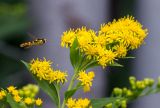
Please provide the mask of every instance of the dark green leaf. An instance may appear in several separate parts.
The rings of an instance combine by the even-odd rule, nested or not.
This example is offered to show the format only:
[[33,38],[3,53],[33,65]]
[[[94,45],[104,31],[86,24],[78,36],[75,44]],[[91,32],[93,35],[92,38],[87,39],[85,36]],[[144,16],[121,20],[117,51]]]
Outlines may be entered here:
[[11,107],[12,108],[27,108],[27,106],[23,103],[19,103],[15,102],[11,95],[12,94],[7,94],[7,101]]
[[59,101],[58,97],[58,93],[55,85],[53,84],[49,84],[48,81],[43,80],[39,80],[36,76],[33,75],[41,89],[49,96],[56,105],[58,105]]
[[91,104],[93,108],[102,108],[106,105],[110,103],[114,103],[117,99],[121,99],[120,98],[116,98],[113,97],[109,98],[103,98],[95,99],[91,99]]
[[30,67],[28,63],[22,60],[20,61],[25,65],[28,70],[29,70],[29,66]]
[[66,100],[74,95],[77,90],[78,89],[71,89],[73,90],[66,91],[65,94],[65,100]]
[[137,57],[128,56],[128,57],[121,58],[124,59],[133,59]]
[[100,66],[97,61],[92,61],[86,65],[84,69],[85,70],[96,66]]
[[113,63],[115,64],[110,64],[109,66],[119,67],[123,67],[124,66],[116,62]]
[[75,68],[79,60],[79,57],[80,53],[78,47],[78,42],[77,38],[76,38],[73,43],[70,49],[70,60],[73,67]]

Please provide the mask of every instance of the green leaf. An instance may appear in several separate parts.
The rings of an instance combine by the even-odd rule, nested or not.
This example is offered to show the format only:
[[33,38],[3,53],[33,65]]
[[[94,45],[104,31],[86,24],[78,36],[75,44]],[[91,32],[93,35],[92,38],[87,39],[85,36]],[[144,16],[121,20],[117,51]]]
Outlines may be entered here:
[[103,108],[106,104],[113,103],[118,99],[122,99],[120,98],[113,97],[109,98],[103,98],[95,99],[91,99],[91,104],[93,108]]
[[65,100],[66,100],[74,95],[77,90],[77,88],[70,90],[65,92]]
[[8,93],[7,96],[7,101],[11,107],[12,108],[27,108],[27,107],[24,103],[20,102],[20,103],[15,102],[11,95],[11,94]]
[[33,75],[41,89],[51,98],[54,103],[58,106],[59,102],[57,88],[56,90],[56,85],[54,84],[49,84],[48,81],[43,80],[39,80],[36,76]]
[[110,64],[109,66],[119,67],[123,67],[124,66],[116,62],[113,63],[115,64]]
[[86,65],[84,69],[85,70],[96,66],[100,66],[97,61],[92,61]]
[[[36,81],[42,90],[51,98],[54,103],[58,106],[60,102],[60,99],[58,98],[60,98],[58,94],[58,88],[57,90],[58,86],[55,84],[51,83],[51,85],[48,81],[42,80],[41,80],[34,75],[30,72],[33,77]],[[29,71],[29,64],[27,62],[23,61],[21,62],[24,63],[24,64],[27,68]]]
[[78,42],[77,38],[76,38],[73,43],[70,49],[70,59],[71,63],[74,68],[77,66],[79,60],[80,54],[80,52],[78,48]]
[[127,57],[121,58],[124,59],[133,59],[137,57],[129,56]]
[[29,70],[29,66],[30,67],[28,63],[22,60],[20,61],[25,65],[28,70]]

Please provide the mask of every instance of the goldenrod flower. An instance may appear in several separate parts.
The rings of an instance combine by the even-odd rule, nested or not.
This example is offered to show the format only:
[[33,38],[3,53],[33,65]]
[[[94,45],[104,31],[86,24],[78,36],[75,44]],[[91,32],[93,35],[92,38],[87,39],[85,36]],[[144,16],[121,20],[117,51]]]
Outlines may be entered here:
[[18,90],[14,90],[10,93],[15,96],[18,95],[19,95],[19,94]]
[[86,92],[90,91],[90,87],[92,86],[92,82],[95,76],[94,72],[93,71],[86,73],[85,71],[81,71],[80,73],[79,71],[78,78],[76,78],[80,81],[82,86],[84,86],[84,91]]
[[28,105],[34,104],[32,103],[34,102],[32,98],[27,97],[27,98],[24,99],[24,103],[26,103]]
[[35,60],[33,59],[30,63],[30,71],[34,74],[41,80],[46,80],[50,82],[50,83],[55,82],[59,83],[63,83],[67,81],[66,76],[67,78],[67,73],[63,72],[62,72],[59,70],[53,70],[51,67],[52,62],[51,61],[47,61],[44,57],[44,60],[37,59]]
[[33,74],[38,75],[36,76],[40,78],[40,80],[45,79],[46,79],[46,74],[47,76],[50,72],[54,72],[53,71],[51,68],[52,61],[51,63],[51,61],[47,61],[45,58],[42,60],[37,58],[36,60],[33,59],[30,63],[30,70]]
[[116,57],[121,58],[125,57],[127,54],[127,48],[123,45],[117,45],[112,48],[116,51],[114,51],[116,55]]
[[69,108],[74,108],[76,104],[76,99],[69,98],[67,101],[66,106]]
[[7,89],[10,93],[16,89],[14,86],[9,86]]
[[116,55],[113,51],[109,50],[105,50],[104,52],[99,52],[99,55],[102,55],[100,56],[99,57],[98,62],[98,63],[104,67],[108,65],[109,64],[115,63],[114,62],[114,61],[116,57]]
[[6,95],[5,91],[3,90],[1,90],[0,93],[0,100],[2,100]]
[[35,100],[35,102],[37,106],[41,106],[43,102],[40,98],[39,98]]
[[82,98],[76,100],[76,99],[69,98],[67,101],[66,106],[69,108],[92,108],[92,106],[89,106],[90,102],[90,100],[86,98],[82,99]]
[[143,26],[131,16],[127,16],[118,20],[114,20],[113,22],[109,22],[108,24],[102,24],[99,31],[96,32],[96,31],[90,29],[86,29],[86,27],[79,28],[75,30],[70,30],[64,33],[61,40],[61,46],[71,47],[75,39],[79,40],[78,41],[78,45],[77,47],[87,58],[88,59],[92,60],[93,58],[94,62],[96,60],[100,65],[104,67],[110,64],[113,64],[115,59],[118,58],[122,58],[126,56],[127,55],[127,51],[132,50],[137,48],[142,44],[144,43],[144,39],[145,39],[148,33],[147,29],[143,29]]
[[86,98],[84,99],[81,98],[77,100],[76,105],[77,107],[84,108],[88,108],[89,104],[90,104],[90,100]]
[[63,33],[61,40],[61,45],[62,47],[66,46],[67,47],[71,47],[73,42],[76,37],[75,31],[70,29],[70,30]]
[[122,18],[116,21],[115,19],[113,22],[108,22],[110,23],[101,25],[100,31],[98,31],[102,34],[106,34],[106,38],[109,40],[107,41],[112,43],[115,42],[119,42],[124,44],[131,49],[134,49],[139,47],[143,42],[148,33],[147,30],[142,28],[143,26],[131,16],[127,16],[127,17]]

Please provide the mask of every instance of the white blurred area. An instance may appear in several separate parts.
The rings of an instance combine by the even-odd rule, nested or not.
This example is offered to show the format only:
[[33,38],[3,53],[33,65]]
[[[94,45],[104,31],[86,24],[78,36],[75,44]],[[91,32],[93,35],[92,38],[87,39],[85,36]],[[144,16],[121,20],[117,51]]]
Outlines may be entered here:
[[[70,63],[69,58],[69,49],[61,48],[60,45],[60,38],[63,32],[69,28],[73,28],[80,27],[85,25],[94,29],[98,30],[98,29],[102,23],[106,22],[106,21],[110,18],[105,16],[109,16],[109,0],[57,0],[30,0],[28,1],[29,9],[29,15],[32,19],[33,28],[29,31],[36,35],[42,37],[46,38],[48,40],[45,46],[37,48],[33,48],[31,52],[32,56],[31,57],[29,53],[29,59],[33,58],[40,57],[40,58],[45,57],[49,59],[53,60],[55,68],[57,63],[58,65],[57,69],[58,68],[63,70],[67,70],[70,75],[73,73],[73,70]],[[93,84],[93,91],[90,93],[84,95],[78,94],[76,95],[78,96],[87,97],[91,97],[94,93],[94,97],[103,97],[106,89],[105,88],[107,83],[106,82],[106,73],[100,68],[95,68],[96,73],[96,77]],[[51,108],[50,103],[48,103],[43,107],[46,108]]]
[[[137,52],[132,74],[133,73],[135,73],[137,78],[140,79],[142,79],[146,77],[149,77],[157,79],[160,74],[160,15],[158,11],[160,10],[160,1],[158,0],[141,0],[137,1],[137,11],[136,9],[137,14],[137,18],[144,26],[144,27],[148,28],[149,32],[149,34],[146,40],[146,44],[144,45],[138,50],[137,51]],[[158,94],[154,94],[156,95],[151,95],[140,99],[137,101],[135,101],[133,108],[160,108],[160,95]]]

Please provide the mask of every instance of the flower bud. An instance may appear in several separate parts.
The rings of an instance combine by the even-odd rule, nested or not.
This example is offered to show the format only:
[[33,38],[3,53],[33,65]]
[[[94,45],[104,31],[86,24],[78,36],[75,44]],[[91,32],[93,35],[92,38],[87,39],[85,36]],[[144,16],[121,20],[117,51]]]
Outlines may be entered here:
[[131,90],[127,90],[127,94],[126,95],[130,97],[131,96],[133,96],[133,92]]
[[122,100],[118,99],[115,101],[115,105],[119,106],[119,105],[121,101]]
[[129,77],[129,80],[131,87],[133,90],[136,89],[136,78],[134,76],[130,76],[132,77]]
[[118,88],[114,88],[113,93],[117,96],[121,96],[122,94],[122,89]]
[[128,94],[127,93],[127,88],[123,88],[122,90],[124,95]]
[[144,81],[145,85],[148,86],[150,85],[150,79],[149,78],[145,78]]
[[136,85],[138,89],[145,89],[146,86],[144,82],[142,81],[136,81]]
[[150,80],[149,83],[150,81],[149,86],[152,86],[154,83],[154,79],[149,78],[151,79]]
[[158,80],[157,87],[160,88],[160,77],[158,77]]
[[18,90],[20,96],[23,96],[24,95],[24,91],[22,90]]
[[121,103],[121,108],[127,108],[127,104],[126,100],[123,100]]

